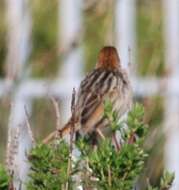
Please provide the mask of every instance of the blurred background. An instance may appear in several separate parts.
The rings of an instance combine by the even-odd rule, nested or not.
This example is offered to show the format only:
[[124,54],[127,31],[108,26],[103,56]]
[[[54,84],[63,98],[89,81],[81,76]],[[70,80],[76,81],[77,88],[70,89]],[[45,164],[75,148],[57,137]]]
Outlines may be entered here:
[[146,168],[141,177],[141,190],[145,185],[147,180],[143,177],[149,177],[152,183],[156,184],[164,168],[167,168],[175,172],[176,177],[173,189],[179,189],[179,85],[177,84],[179,81],[179,0],[84,0],[44,0],[0,0],[0,161],[4,163],[8,128],[14,127],[24,124],[26,116],[25,111],[27,107],[30,122],[35,138],[39,140],[55,129],[55,114],[53,105],[50,99],[52,96],[58,99],[60,108],[60,113],[61,126],[65,123],[70,115],[70,103],[73,86],[77,89],[83,76],[93,68],[96,62],[98,52],[105,45],[113,45],[118,48],[123,66],[128,69],[133,87],[134,91],[134,99],[143,103],[146,111],[145,116],[145,121],[150,125],[150,132],[145,145],[150,154],[150,156],[146,164]]

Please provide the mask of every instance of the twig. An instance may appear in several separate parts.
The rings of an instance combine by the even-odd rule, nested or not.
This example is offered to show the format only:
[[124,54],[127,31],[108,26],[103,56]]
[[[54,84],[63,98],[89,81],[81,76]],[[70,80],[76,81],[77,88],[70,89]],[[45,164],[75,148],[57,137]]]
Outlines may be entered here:
[[[72,154],[73,148],[73,140],[75,129],[75,122],[76,118],[75,113],[76,112],[75,107],[75,100],[76,92],[74,88],[73,89],[72,97],[71,106],[71,111],[72,115],[71,119],[70,132],[70,150],[68,162],[67,173],[67,177],[69,178],[71,171]],[[68,190],[69,185],[69,181],[67,181],[66,186],[66,190]]]
[[60,114],[59,105],[57,99],[56,99],[53,97],[50,98],[54,107],[56,119],[56,128],[55,139],[56,139],[60,136],[58,132],[58,131],[60,128]]
[[32,141],[32,144],[35,144],[35,141],[31,128],[32,130],[29,120],[30,122],[29,117],[30,119],[26,106],[24,106],[25,116],[26,116],[25,119],[26,124],[28,132],[29,135]]
[[[72,117],[71,118],[63,127],[60,127],[60,113],[57,101],[55,100],[53,100],[53,102],[55,109],[57,121],[56,123],[56,127],[57,129],[49,134],[48,136],[43,139],[43,143],[46,144],[47,144],[51,141],[55,139],[55,136],[56,138],[58,134],[58,137],[63,138],[65,135],[70,134],[71,134],[71,131],[73,131],[73,134],[76,130],[77,131],[79,130],[78,126],[76,129],[74,123],[76,123],[77,119],[76,121],[75,110],[74,111],[75,107],[75,96],[74,98],[75,94],[74,95],[75,91],[76,90],[73,90],[71,106]],[[72,127],[72,130],[71,129]]]
[[[132,60],[132,51],[130,47],[128,47],[128,56],[129,60],[128,61],[128,66],[127,64],[128,68],[128,71],[131,72],[131,70],[133,74],[135,71],[135,68],[133,67]],[[132,70],[133,68],[134,70],[134,71]]]
[[128,67],[130,68],[132,64],[131,57],[131,49],[132,48],[128,47],[128,58],[129,56]]
[[9,186],[8,185],[8,190],[15,190],[12,179],[13,179],[13,174],[10,179]]
[[19,126],[17,127],[13,129],[14,128],[9,128],[8,135],[7,151],[6,156],[6,164],[8,171],[10,174],[11,175],[13,174],[14,170],[15,160],[15,156],[16,156],[18,152],[19,142],[20,131],[20,127]]
[[55,138],[58,132],[59,131],[54,130],[56,131],[54,131],[51,133],[44,139],[43,140],[42,142],[45,144],[47,144]]
[[132,144],[136,141],[135,134],[133,131],[130,137],[129,136],[128,143],[131,144]]
[[112,185],[111,178],[111,170],[109,164],[108,167],[108,183],[110,187]]
[[96,130],[96,131],[99,136],[104,140],[105,138],[104,134],[102,132],[98,127]]
[[118,142],[117,137],[116,139],[116,134],[114,132],[112,135],[113,142],[114,141],[117,151],[119,151],[121,147],[119,143]]
[[70,150],[72,153],[73,145],[73,140],[75,129],[76,115],[75,116],[76,112],[75,107],[75,102],[76,92],[74,88],[73,89],[72,97],[71,108],[72,115],[71,119],[71,123],[70,136]]
[[59,105],[57,99],[56,99],[53,97],[51,97],[51,100],[54,107],[56,119],[56,129],[57,131],[60,127],[60,114]]

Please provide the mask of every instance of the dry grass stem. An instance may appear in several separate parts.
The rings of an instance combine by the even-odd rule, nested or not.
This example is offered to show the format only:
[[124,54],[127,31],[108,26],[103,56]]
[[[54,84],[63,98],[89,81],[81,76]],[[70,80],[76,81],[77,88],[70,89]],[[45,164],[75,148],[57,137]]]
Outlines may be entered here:
[[112,181],[111,183],[112,180],[111,179],[111,170],[109,164],[108,167],[108,183],[110,187],[112,185]]
[[55,139],[59,139],[57,138],[61,135],[58,133],[58,131],[60,128],[60,122],[61,124],[60,119],[60,112],[58,100],[53,97],[50,98],[53,105],[55,111],[56,123],[56,131],[54,135],[55,135]]
[[120,150],[121,146],[118,141],[116,137],[116,135],[117,134],[113,133],[112,138],[114,142],[116,149],[118,152]]
[[60,112],[59,105],[57,99],[56,99],[53,97],[51,97],[51,100],[54,107],[56,119],[56,129],[57,131],[60,127]]
[[8,141],[7,145],[6,162],[7,168],[11,176],[14,172],[14,164],[15,156],[16,156],[18,152],[19,142],[20,130],[20,126],[16,127],[18,128],[10,128],[8,132]]
[[33,133],[31,129],[32,129],[30,124],[30,120],[29,117],[30,119],[26,106],[24,106],[25,115],[26,117],[25,116],[25,121],[28,133],[32,141],[32,144],[35,144],[35,141]]
[[96,131],[99,136],[104,140],[105,138],[104,134],[102,132],[98,127],[96,130]]

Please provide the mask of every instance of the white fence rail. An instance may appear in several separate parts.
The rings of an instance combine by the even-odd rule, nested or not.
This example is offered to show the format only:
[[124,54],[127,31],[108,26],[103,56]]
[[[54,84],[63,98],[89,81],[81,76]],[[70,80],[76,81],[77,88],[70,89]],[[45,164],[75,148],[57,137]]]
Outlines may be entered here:
[[[45,80],[35,80],[24,75],[25,64],[27,60],[30,48],[31,19],[27,4],[27,0],[7,0],[7,15],[9,27],[8,30],[8,44],[7,67],[7,75],[6,79],[0,81],[0,99],[11,91],[13,95],[12,100],[13,103],[11,113],[11,118],[9,122],[9,128],[15,128],[19,126],[24,125],[26,117],[24,107],[27,106],[30,113],[31,104],[34,98],[50,95],[59,96],[63,101],[62,109],[66,120],[69,114],[71,93],[73,87],[77,87],[80,81],[81,77],[83,55],[81,47],[77,47],[67,53],[62,69],[60,70],[58,78],[52,82]],[[163,0],[164,24],[165,33],[164,34],[166,54],[166,64],[170,71],[168,78],[140,78],[136,76],[135,65],[132,66],[133,70],[132,79],[135,95],[145,97],[159,94],[165,97],[165,129],[167,132],[167,137],[165,152],[165,161],[168,168],[175,172],[175,181],[173,190],[179,189],[179,102],[179,73],[179,11],[179,0]],[[130,61],[135,64],[136,44],[136,25],[135,21],[136,15],[136,0],[121,0],[117,2],[116,11],[116,46],[119,48],[122,62],[126,68]],[[66,0],[59,0],[59,23],[64,27],[59,27],[60,33],[59,40],[60,42],[59,47],[64,47],[64,52],[75,41],[82,26],[82,1]],[[25,153],[30,147],[31,136],[20,142],[21,151],[20,148],[17,156],[27,169],[25,155]],[[24,180],[24,167],[18,170],[20,180]],[[131,61],[129,57],[129,47],[131,50]],[[18,78],[20,83],[14,83]],[[17,187],[20,185],[17,182]]]

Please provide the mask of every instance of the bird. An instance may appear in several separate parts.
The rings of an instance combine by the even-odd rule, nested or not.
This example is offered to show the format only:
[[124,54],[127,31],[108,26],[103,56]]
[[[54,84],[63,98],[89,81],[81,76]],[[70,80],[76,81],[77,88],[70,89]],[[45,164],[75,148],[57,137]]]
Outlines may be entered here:
[[[72,123],[73,118],[73,125],[75,121],[75,133],[77,130],[80,134],[87,135],[92,134],[98,129],[105,132],[109,130],[109,120],[105,117],[104,113],[104,109],[105,101],[110,101],[112,105],[113,109],[117,114],[118,120],[124,115],[131,109],[132,103],[132,89],[130,81],[126,70],[122,67],[120,59],[116,48],[112,46],[105,46],[100,50],[95,68],[89,73],[85,77],[82,81],[80,85],[79,90],[76,97],[75,110],[75,118],[71,117],[67,123],[63,128],[58,130],[58,133],[62,136],[69,133]],[[45,140],[45,142],[49,142],[54,136],[55,132],[49,135]]]

